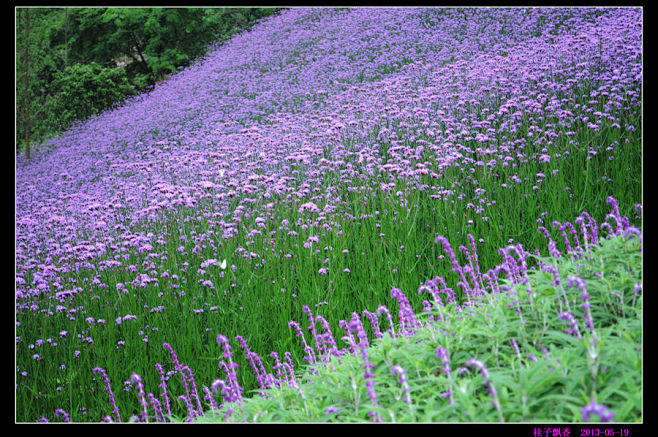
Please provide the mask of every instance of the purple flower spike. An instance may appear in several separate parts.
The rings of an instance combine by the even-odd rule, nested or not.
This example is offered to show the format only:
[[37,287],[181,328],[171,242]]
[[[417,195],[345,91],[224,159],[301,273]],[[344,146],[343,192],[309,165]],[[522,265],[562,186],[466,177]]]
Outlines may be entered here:
[[289,328],[293,328],[296,334],[295,335],[300,338],[306,354],[304,360],[311,364],[315,363],[316,361],[315,353],[312,347],[310,347],[306,341],[303,333],[300,326],[297,322],[291,320],[288,324]]
[[116,421],[120,423],[121,419],[119,413],[119,409],[115,401],[115,397],[111,389],[110,380],[104,368],[97,367],[93,369],[93,373],[98,374],[102,377],[105,385],[105,390],[108,394],[110,400],[110,404],[112,408],[112,413]]
[[190,386],[186,372],[183,365],[179,361],[177,355],[171,346],[167,343],[163,343],[163,348],[169,351],[172,359],[172,364],[174,364],[176,370],[179,374],[183,383],[186,393],[186,394],[182,397],[187,407],[188,411],[188,421],[195,415],[194,407],[192,403],[190,390]]
[[143,410],[142,413],[142,419],[144,422],[148,422],[148,411],[147,413],[148,404],[146,401],[146,395],[143,389],[144,389],[140,375],[133,373],[131,376],[131,381],[136,385],[135,387],[138,392],[138,398]]
[[395,332],[393,320],[391,315],[387,307],[381,304],[378,308],[376,313],[378,318],[382,314],[380,313],[385,313],[386,318],[389,324],[389,329],[384,332],[388,332],[391,336],[391,337],[395,338]]
[[578,326],[577,322],[573,316],[570,311],[566,311],[559,314],[558,320],[559,322],[566,320],[569,324],[569,329],[565,329],[565,333],[573,335],[577,338],[582,338]]
[[448,256],[453,267],[452,271],[458,273],[460,277],[460,283],[465,293],[470,293],[471,291],[467,280],[464,274],[464,270],[457,260],[454,252],[448,240],[440,235],[435,238],[435,244],[441,243],[443,247],[444,251]]
[[391,370],[393,376],[397,377],[399,383],[402,387],[403,402],[407,403],[411,406],[412,402],[409,393],[410,389],[408,384],[408,380],[405,369],[398,365],[394,365]]
[[154,411],[154,416],[157,421],[161,423],[165,423],[166,421],[165,417],[163,413],[161,404],[157,399],[152,393],[148,393],[149,403],[152,407]]
[[223,350],[223,356],[228,363],[224,361],[218,362],[219,367],[224,369],[227,374],[225,390],[222,393],[225,402],[239,402],[242,397],[242,388],[239,384],[237,378],[237,374],[235,370],[239,366],[233,362],[232,358],[231,347],[229,343],[228,338],[220,334],[217,337],[217,342]]
[[[476,368],[479,370],[482,377],[485,381],[484,383],[486,390],[490,395],[492,399],[492,404],[498,412],[500,421],[503,422],[504,420],[502,415],[501,406],[497,396],[497,392],[491,382],[489,378],[489,372],[488,370],[482,361],[475,359],[471,359],[465,363],[465,366],[471,366]],[[465,370],[463,367],[460,371]]]
[[585,319],[587,327],[593,335],[595,333],[593,323],[593,319],[591,313],[589,299],[590,295],[586,290],[585,282],[581,278],[572,276],[568,278],[568,286],[577,286],[580,290],[582,294],[578,298],[584,301],[581,307],[586,310]]
[[159,387],[162,391],[160,394],[165,404],[166,411],[169,416],[173,415],[171,412],[170,401],[167,390],[166,380],[164,370],[161,364],[157,363],[156,362],[155,367],[159,374],[161,383],[160,383]]
[[410,337],[416,333],[416,328],[421,327],[420,323],[416,321],[415,314],[407,298],[401,290],[397,288],[391,288],[391,297],[397,299],[399,306],[400,330],[405,336]]
[[590,402],[590,403],[581,408],[582,422],[591,422],[590,417],[594,414],[599,416],[601,422],[611,422],[614,417],[614,413],[606,409],[605,405],[600,405],[596,403],[593,395]]
[[[364,362],[363,368],[364,370],[364,378],[369,398],[374,406],[379,406],[377,399],[377,395],[374,389],[375,383],[374,375],[372,371],[375,367],[369,360],[367,353],[368,341],[362,324],[357,314],[353,312],[353,316],[348,326],[350,333],[356,336],[360,340],[356,345]],[[374,411],[370,411],[369,413],[372,419],[376,421],[380,420],[379,416]]]
[[[441,372],[446,375],[451,384],[453,383],[452,376],[452,371],[451,371],[449,354],[448,350],[440,346],[436,350],[436,355],[438,359],[442,361],[443,366]],[[449,396],[450,400],[449,404],[454,404],[454,400],[452,387],[446,395]]]

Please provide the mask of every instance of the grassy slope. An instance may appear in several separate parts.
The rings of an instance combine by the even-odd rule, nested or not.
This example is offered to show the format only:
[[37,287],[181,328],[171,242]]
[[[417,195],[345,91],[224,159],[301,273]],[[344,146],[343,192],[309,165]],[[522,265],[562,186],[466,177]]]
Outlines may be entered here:
[[[238,405],[232,404],[220,411],[210,411],[195,421],[274,422],[359,422],[371,420],[370,412],[374,411],[383,421],[400,422],[561,422],[600,421],[600,416],[583,417],[581,408],[590,402],[591,396],[620,422],[642,421],[642,295],[635,287],[641,283],[642,256],[640,239],[632,235],[601,240],[601,246],[578,257],[543,258],[541,262],[557,266],[562,285],[556,286],[553,274],[540,270],[528,273],[528,284],[501,282],[510,286],[510,291],[489,295],[476,304],[456,312],[454,303],[438,311],[418,315],[426,326],[412,336],[386,334],[367,349],[367,359],[372,364],[378,406],[373,406],[364,383],[363,358],[352,353],[305,371],[299,385],[266,390]],[[569,277],[578,277],[585,282],[593,323],[593,331],[586,327],[581,289],[575,285],[569,286]],[[557,316],[569,302],[583,338],[565,333],[568,323],[559,321]],[[471,359],[481,360],[490,373],[487,379],[472,365],[463,375],[459,371]],[[491,396],[483,385],[488,378],[495,390],[501,414],[491,405]],[[440,346],[448,350],[451,372],[447,372],[436,352]],[[406,383],[402,384],[392,370],[396,365],[405,370]],[[522,300],[520,307],[515,304],[520,295]],[[454,403],[447,397],[451,391]]]
[[[420,282],[441,274],[458,294],[464,293],[434,237],[441,233],[456,247],[470,234],[476,236],[482,272],[500,262],[497,249],[513,241],[531,249],[545,244],[536,224],[567,220],[586,209],[599,221],[606,213],[605,198],[613,194],[627,216],[641,199],[641,116],[638,104],[637,61],[623,66],[621,83],[611,82],[620,95],[589,97],[611,75],[590,57],[590,45],[577,54],[591,67],[591,77],[570,78],[581,71],[559,56],[561,69],[544,82],[517,80],[512,88],[501,82],[480,99],[480,77],[466,74],[465,64],[483,73],[493,61],[504,70],[502,75],[514,75],[518,60],[529,61],[526,45],[509,46],[506,55],[476,56],[472,65],[449,60],[434,71],[398,70],[372,33],[348,55],[357,59],[343,71],[318,71],[329,94],[305,92],[305,74],[338,65],[343,45],[316,36],[327,25],[332,39],[340,35],[342,19],[376,30],[361,12],[304,12],[299,34],[286,29],[289,44],[274,47],[280,52],[259,51],[259,38],[237,38],[226,50],[255,50],[254,63],[235,66],[213,57],[218,68],[180,73],[176,83],[125,109],[128,119],[109,113],[74,135],[38,162],[19,166],[18,209],[26,214],[19,222],[20,292],[29,297],[17,304],[17,417],[23,421],[52,416],[54,408],[65,408],[76,421],[101,420],[111,411],[101,383],[92,370],[100,365],[108,371],[123,420],[140,412],[133,385],[123,383],[132,372],[142,375],[148,390],[158,395],[156,363],[172,368],[164,343],[171,343],[183,362],[191,367],[200,386],[224,374],[217,367],[217,334],[243,336],[254,352],[291,351],[295,367],[304,362],[304,351],[288,322],[306,320],[305,305],[329,319],[333,332],[356,311],[374,311],[384,303],[397,320],[398,310],[390,288],[401,288],[417,311],[428,296],[415,294]],[[616,417],[637,418],[635,380],[616,391],[628,398],[623,407],[613,399]],[[251,396],[258,385],[242,352],[236,354],[239,382]],[[454,129],[462,159],[442,156],[445,138],[435,133]],[[492,115],[498,150],[474,139],[487,131],[485,109]],[[497,412],[486,410],[481,393],[468,399],[477,417],[498,420]],[[477,343],[472,347],[490,367],[490,358],[514,360],[508,345],[500,340],[501,355],[489,356]],[[463,324],[462,339],[486,335],[488,327]],[[354,76],[353,65],[369,66],[368,56],[376,56],[378,69]],[[596,111],[610,112],[591,130],[582,120]],[[171,394],[185,393],[179,377],[171,373],[168,385]],[[295,95],[288,108],[271,106],[285,96],[292,83]],[[588,391],[581,383],[570,395],[573,409]],[[539,356],[529,328],[520,346]],[[76,290],[75,299],[54,299],[48,291]],[[554,308],[549,305],[537,318],[556,324]],[[446,22],[458,30],[467,22],[456,12]],[[555,44],[541,43],[554,57],[563,55],[557,37]],[[514,389],[500,387],[503,415],[509,415],[505,399]],[[512,116],[507,93],[515,99],[523,118]],[[301,205],[313,200],[323,212],[300,211]],[[283,68],[292,69],[287,86],[278,87]],[[215,114],[231,113],[225,133]],[[530,95],[539,100],[542,92],[549,94],[540,112]],[[336,63],[310,63],[310,59],[336,56]],[[89,220],[78,236],[67,226]],[[508,372],[534,365],[521,358]],[[391,12],[392,19],[418,26],[417,22]],[[262,151],[266,147],[274,162],[263,166]],[[459,354],[453,358],[455,370],[469,357]],[[420,112],[391,112],[391,108],[408,106]],[[357,391],[360,405],[366,409],[368,395]],[[363,411],[339,420],[364,420]],[[472,52],[470,39],[454,43]],[[174,412],[184,414],[185,404],[175,401]],[[550,164],[539,159],[544,149],[551,155]],[[90,242],[104,243],[105,251],[90,248]],[[67,225],[65,235],[57,235],[59,221]],[[268,81],[252,81],[256,70]],[[534,143],[527,134],[544,132]],[[467,416],[446,416],[453,420],[473,420]],[[327,77],[342,81],[332,89]],[[235,134],[241,123],[252,128]],[[491,157],[495,165],[476,164]],[[208,179],[216,184],[212,189],[203,188]],[[89,144],[99,145],[89,158]],[[395,50],[405,49],[407,35]],[[65,206],[57,217],[49,211]],[[274,30],[263,26],[257,36]],[[79,206],[80,216],[67,215]],[[509,330],[518,332],[512,317]],[[307,159],[288,159],[304,153]],[[230,268],[218,267],[224,258]],[[466,125],[472,133],[459,134]]]

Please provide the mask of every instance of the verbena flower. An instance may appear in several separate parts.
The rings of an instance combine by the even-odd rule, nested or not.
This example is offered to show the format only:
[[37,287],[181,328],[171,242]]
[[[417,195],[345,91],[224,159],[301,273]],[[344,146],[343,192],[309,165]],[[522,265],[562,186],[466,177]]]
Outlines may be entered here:
[[66,422],[70,422],[70,418],[67,412],[62,409],[58,409],[56,410],[55,411],[55,415],[58,419],[61,415],[63,421]]

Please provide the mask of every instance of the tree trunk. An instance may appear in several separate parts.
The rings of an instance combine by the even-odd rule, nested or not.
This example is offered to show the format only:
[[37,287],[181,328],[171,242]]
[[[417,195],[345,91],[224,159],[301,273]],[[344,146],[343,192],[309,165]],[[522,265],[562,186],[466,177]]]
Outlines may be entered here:
[[65,8],[65,35],[64,56],[64,70],[68,65],[68,50],[69,40],[68,36],[69,24],[68,12],[68,8]]
[[24,84],[23,96],[24,112],[24,129],[26,153],[26,158],[30,160],[30,103],[28,98],[29,94],[29,18],[29,8],[26,8],[24,15],[24,39],[23,62]]
[[134,43],[134,47],[140,59],[140,64],[144,73],[148,73],[151,71],[150,70],[147,63],[145,58],[140,49],[140,42],[137,38],[133,31],[131,34]]

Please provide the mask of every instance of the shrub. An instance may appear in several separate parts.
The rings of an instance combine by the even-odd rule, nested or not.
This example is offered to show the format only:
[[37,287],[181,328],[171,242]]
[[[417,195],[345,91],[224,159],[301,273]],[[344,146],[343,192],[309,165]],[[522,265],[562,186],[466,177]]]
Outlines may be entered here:
[[128,96],[135,94],[135,87],[129,83],[123,70],[104,67],[97,63],[75,64],[56,74],[51,86],[54,96],[50,101],[52,113],[58,114],[57,121],[61,128],[68,127],[73,121],[78,120],[82,121],[109,108],[116,102],[124,100]]

